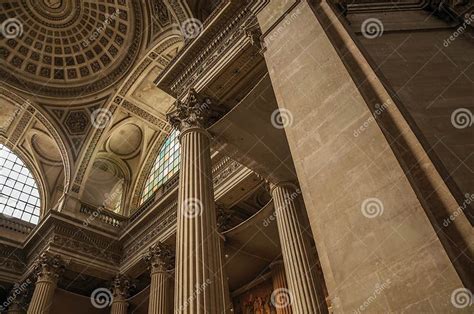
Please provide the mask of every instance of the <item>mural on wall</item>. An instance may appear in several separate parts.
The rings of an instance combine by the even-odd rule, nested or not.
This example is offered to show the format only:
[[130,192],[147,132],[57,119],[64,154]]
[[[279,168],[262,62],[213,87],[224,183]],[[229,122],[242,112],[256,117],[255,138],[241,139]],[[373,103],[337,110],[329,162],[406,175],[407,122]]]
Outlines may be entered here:
[[234,298],[234,312],[237,314],[276,314],[276,310],[271,301],[271,295],[273,290],[271,281],[267,280],[244,293]]

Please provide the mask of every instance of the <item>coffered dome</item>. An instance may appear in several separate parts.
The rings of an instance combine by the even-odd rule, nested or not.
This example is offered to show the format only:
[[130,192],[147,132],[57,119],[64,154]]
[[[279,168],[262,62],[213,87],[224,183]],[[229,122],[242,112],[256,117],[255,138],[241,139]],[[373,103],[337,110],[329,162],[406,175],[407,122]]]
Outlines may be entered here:
[[2,32],[4,43],[0,49],[5,68],[3,66],[0,74],[11,84],[27,92],[54,97],[69,97],[82,96],[103,90],[122,77],[137,57],[143,37],[143,16],[139,1],[113,0],[16,0],[2,4],[1,21],[2,19]]

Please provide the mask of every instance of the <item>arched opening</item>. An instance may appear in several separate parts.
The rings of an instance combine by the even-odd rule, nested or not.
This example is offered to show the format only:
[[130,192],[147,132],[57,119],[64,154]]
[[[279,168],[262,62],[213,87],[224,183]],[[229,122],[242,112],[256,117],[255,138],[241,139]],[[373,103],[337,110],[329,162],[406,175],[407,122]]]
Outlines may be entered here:
[[118,165],[110,160],[104,159],[97,159],[94,163],[85,185],[86,187],[82,199],[86,204],[112,211],[118,214],[122,214],[122,201],[126,184],[124,174]]
[[177,130],[173,130],[163,144],[153,166],[145,184],[143,193],[140,202],[142,204],[155,193],[154,192],[175,174],[179,171],[180,154],[179,131]]
[[37,224],[39,220],[40,212],[40,196],[37,184],[31,172],[20,158],[3,144],[0,144],[0,211],[4,216],[17,218],[30,223]]

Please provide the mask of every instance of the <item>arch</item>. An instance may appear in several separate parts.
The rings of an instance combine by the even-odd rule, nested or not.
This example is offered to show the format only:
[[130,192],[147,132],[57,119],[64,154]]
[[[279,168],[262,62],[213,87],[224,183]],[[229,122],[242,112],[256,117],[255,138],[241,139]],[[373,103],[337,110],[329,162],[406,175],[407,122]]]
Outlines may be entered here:
[[5,144],[0,144],[0,212],[4,215],[16,218],[35,224],[39,222],[41,211],[41,204],[42,200],[37,182],[30,169],[20,157],[11,150]]
[[[64,177],[63,190],[67,191],[69,189],[69,185],[71,181],[72,171],[70,156],[62,137],[57,130],[41,111],[38,104],[13,92],[7,88],[7,86],[2,83],[0,86],[0,96],[8,102],[25,112],[31,113],[31,117],[45,126],[49,135],[56,145],[62,160]],[[4,135],[5,141],[8,142],[11,140]],[[19,115],[12,118],[12,119],[21,118]],[[28,159],[23,158],[24,161],[29,162]],[[31,162],[32,166],[36,164],[35,162]],[[19,155],[22,152],[16,151]],[[15,146],[17,142],[11,144]],[[45,198],[43,203],[47,203]],[[50,204],[52,208],[54,204]]]

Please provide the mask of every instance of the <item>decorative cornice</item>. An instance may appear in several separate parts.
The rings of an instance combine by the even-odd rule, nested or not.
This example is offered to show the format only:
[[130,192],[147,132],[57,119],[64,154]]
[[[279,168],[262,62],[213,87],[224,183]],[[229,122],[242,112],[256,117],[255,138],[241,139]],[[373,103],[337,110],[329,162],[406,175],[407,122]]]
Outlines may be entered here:
[[222,55],[223,51],[232,45],[237,37],[245,36],[245,31],[240,27],[251,12],[245,5],[245,1],[232,1],[226,0],[214,12],[208,20],[213,22],[205,27],[205,31],[199,36],[188,44],[176,57],[167,68],[155,81],[158,86],[168,93],[178,98],[193,85],[192,83],[198,75],[202,74],[207,67],[216,60],[217,54]]

